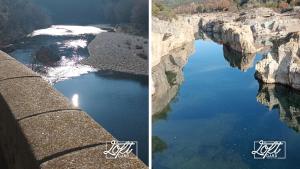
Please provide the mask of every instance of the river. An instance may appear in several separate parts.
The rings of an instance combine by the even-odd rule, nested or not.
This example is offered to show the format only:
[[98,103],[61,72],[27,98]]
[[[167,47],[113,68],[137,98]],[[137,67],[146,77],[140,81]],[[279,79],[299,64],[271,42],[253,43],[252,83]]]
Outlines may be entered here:
[[[262,54],[250,55],[240,59],[238,55],[228,52],[228,49],[210,40],[196,40],[195,45],[196,50],[190,57],[188,62],[184,68],[184,81],[180,86],[179,90],[174,98],[161,114],[157,114],[153,116],[153,151],[153,169],[160,169],[275,169],[297,168],[300,164],[300,158],[299,154],[300,146],[300,135],[299,131],[300,127],[300,92],[281,85],[264,85],[259,83],[255,78],[255,63],[262,58]],[[256,160],[251,153],[253,151],[254,141],[265,140],[286,141],[286,160],[275,159],[261,160]]]
[[[148,77],[144,76],[139,76],[109,71],[98,71],[92,67],[81,64],[80,61],[89,56],[87,46],[97,34],[105,31],[96,27],[88,26],[54,25],[49,28],[35,31],[26,38],[15,44],[16,50],[9,54],[39,74],[59,91],[68,98],[74,105],[79,107],[85,111],[116,138],[122,141],[138,141],[138,157],[148,165]],[[42,57],[36,58],[37,52],[41,52]]]

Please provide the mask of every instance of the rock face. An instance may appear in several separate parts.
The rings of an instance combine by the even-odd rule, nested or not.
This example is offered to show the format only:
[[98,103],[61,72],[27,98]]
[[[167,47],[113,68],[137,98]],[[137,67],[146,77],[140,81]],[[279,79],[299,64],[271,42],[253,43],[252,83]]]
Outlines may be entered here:
[[90,53],[90,57],[82,61],[82,63],[92,66],[100,70],[110,70],[120,72],[142,75],[148,75],[148,40],[142,37],[120,33],[104,32],[97,35],[95,39],[89,44],[88,49]]
[[190,24],[188,18],[182,17],[180,17],[176,20],[168,21],[160,20],[157,18],[153,18],[152,21],[152,55],[152,66],[155,66],[160,63],[160,61],[162,57],[167,55],[173,50],[179,48],[185,44],[195,40],[195,32],[199,31],[197,30],[195,25],[196,21],[194,20],[193,22],[194,24]]
[[213,19],[208,21],[206,19],[202,19],[200,23],[201,23],[201,29],[205,32],[212,35],[213,38],[217,41],[228,46],[237,51],[244,53],[255,53],[257,50],[255,46],[254,45],[254,40],[253,36],[252,31],[249,25],[245,25],[241,24],[231,21],[228,22],[223,20],[217,20]]
[[37,51],[35,56],[37,60],[38,61],[46,65],[52,66],[56,65],[54,64],[60,60],[60,57],[58,53],[59,50],[57,46],[50,45],[49,47],[42,47]]
[[[223,35],[227,29],[233,29],[233,32],[239,34],[243,31],[243,35],[240,35],[242,43],[248,43],[254,45],[258,50],[262,47],[269,46],[273,46],[271,39],[283,37],[292,32],[300,31],[300,21],[299,17],[294,17],[300,14],[295,10],[284,14],[278,13],[273,10],[269,8],[255,8],[251,9],[245,9],[238,13],[223,12],[208,14],[200,14],[200,28],[205,32],[212,34],[222,41],[226,42],[226,38],[222,37],[222,33]],[[233,43],[232,47],[239,51],[241,51],[236,45],[241,46],[234,43],[240,43],[237,41],[229,43]],[[254,53],[250,46],[248,52]],[[230,33],[225,37],[229,37],[232,35]],[[251,33],[253,37],[251,39]],[[242,42],[246,40],[247,42]],[[247,50],[247,48],[243,50]]]
[[278,40],[274,46],[273,45],[272,51],[267,54],[261,61],[257,63],[256,68],[256,77],[266,83],[278,83],[287,85],[299,90],[300,90],[300,32],[299,32],[289,34],[287,37]]
[[183,73],[182,69],[187,62],[189,56],[193,53],[194,49],[194,42],[184,44],[182,47],[173,50],[167,55],[166,55],[161,58],[161,62],[152,68],[152,78],[153,82],[152,99],[152,112],[153,114],[161,112],[169,103],[176,95],[180,86],[184,79]]
[[298,132],[300,131],[300,95],[299,91],[292,90],[289,88],[285,86],[272,84],[264,84],[262,85],[261,85],[257,95],[257,101],[266,106],[269,107],[270,110],[275,109],[279,109],[280,115],[280,119],[285,123],[291,128]]

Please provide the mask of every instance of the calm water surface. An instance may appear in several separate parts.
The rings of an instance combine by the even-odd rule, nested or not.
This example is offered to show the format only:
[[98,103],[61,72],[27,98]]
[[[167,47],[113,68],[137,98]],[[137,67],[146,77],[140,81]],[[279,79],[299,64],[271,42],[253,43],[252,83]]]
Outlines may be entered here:
[[[188,63],[184,68],[185,81],[183,82],[177,95],[170,104],[167,114],[154,118],[153,125],[153,140],[158,148],[153,150],[153,165],[155,169],[294,169],[300,167],[300,133],[298,133],[300,120],[293,115],[300,115],[300,93],[283,86],[265,85],[260,87],[258,82],[254,77],[255,70],[253,66],[243,72],[236,67],[230,67],[234,63],[229,63],[227,60],[234,62],[234,58],[225,59],[222,45],[217,44],[211,41],[197,40],[195,43],[196,47],[196,51],[190,58]],[[281,140],[287,142],[287,160],[254,160],[251,152],[253,149],[253,142],[256,140]],[[261,55],[257,55],[253,65],[261,58]],[[268,102],[277,102],[272,108]]]
[[[94,37],[94,35],[83,34],[81,35],[71,35],[54,36],[50,34],[28,38],[18,44],[16,50],[10,54],[15,58],[26,65],[30,68],[39,73],[72,102],[88,113],[92,118],[100,124],[116,138],[122,141],[138,141],[138,157],[148,165],[148,77],[131,75],[112,72],[98,72],[95,68],[80,64],[81,60],[89,56],[87,49],[87,45]],[[47,62],[37,60],[35,56],[37,51],[39,51],[42,47],[46,47],[51,50],[54,54],[60,57],[58,61],[50,57],[46,59]],[[84,30],[85,26],[79,29]]]

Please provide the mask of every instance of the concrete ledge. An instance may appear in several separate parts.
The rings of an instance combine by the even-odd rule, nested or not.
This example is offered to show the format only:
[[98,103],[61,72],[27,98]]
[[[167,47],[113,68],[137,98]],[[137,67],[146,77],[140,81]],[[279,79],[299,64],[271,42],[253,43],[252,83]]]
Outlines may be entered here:
[[74,107],[69,103],[67,99],[55,90],[45,81],[39,77],[32,77],[30,78],[26,77],[21,78],[13,79],[8,79],[0,82],[0,92],[5,99],[11,110],[16,119],[18,120],[36,115],[41,113],[54,112],[58,110],[66,110],[79,109]]
[[4,60],[0,61],[0,81],[6,80],[7,79],[11,79],[25,77],[38,77],[40,76],[33,72],[25,66],[20,64],[20,63],[15,60],[7,59],[8,60]]
[[[147,167],[142,163],[138,160],[130,159],[114,159],[108,160],[106,159],[104,154],[98,152],[102,152],[105,151],[105,145],[99,145],[99,146],[86,149],[65,155],[60,157],[53,160],[48,161],[42,164],[42,168],[48,169],[59,168],[77,168],[84,169],[88,168],[95,169],[147,169]],[[69,161],[73,161],[70,164]]]
[[54,89],[37,74],[32,71],[6,54],[0,51],[0,136],[0,146],[9,169],[24,169],[47,168],[51,169],[60,168],[96,169],[117,168],[124,169],[147,168],[147,166],[137,158],[131,159],[116,159],[112,160],[106,159],[103,153],[105,150],[105,143],[115,138],[85,113],[79,109],[72,106],[67,99]]
[[0,61],[9,60],[15,60],[9,56],[9,55],[5,53],[0,50]]

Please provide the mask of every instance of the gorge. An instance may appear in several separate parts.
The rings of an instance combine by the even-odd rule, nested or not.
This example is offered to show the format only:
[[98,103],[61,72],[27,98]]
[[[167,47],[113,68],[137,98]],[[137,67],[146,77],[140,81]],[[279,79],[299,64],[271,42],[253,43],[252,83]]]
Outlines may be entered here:
[[[299,132],[300,121],[299,116],[299,92],[297,88],[299,77],[297,59],[299,59],[297,31],[299,31],[300,20],[293,14],[289,15],[277,13],[267,8],[258,8],[235,13],[225,12],[188,15],[181,15],[171,21],[163,21],[156,18],[153,21],[152,35],[154,40],[152,48],[153,52],[152,92],[153,140],[153,166],[158,169],[179,168],[221,168],[228,169],[237,168],[241,169],[256,168],[292,168],[298,165],[297,149],[300,147],[296,143],[300,141]],[[252,157],[253,141],[261,139],[272,140],[285,140],[290,147],[287,148],[287,159],[283,161],[264,161],[258,162]],[[272,78],[276,80],[270,81],[265,80]],[[279,77],[281,81],[273,77]]]

